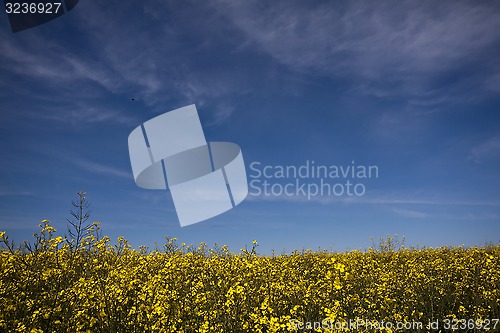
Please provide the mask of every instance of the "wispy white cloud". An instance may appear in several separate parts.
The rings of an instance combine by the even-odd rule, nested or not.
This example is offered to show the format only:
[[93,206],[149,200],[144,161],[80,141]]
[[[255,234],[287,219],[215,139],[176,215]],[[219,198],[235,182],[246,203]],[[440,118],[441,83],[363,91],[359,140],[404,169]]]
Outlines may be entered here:
[[425,218],[430,216],[430,214],[416,210],[404,209],[395,208],[395,209],[391,210],[398,215],[405,217],[414,218]]
[[[88,3],[72,14],[87,49],[79,53],[38,30],[34,29],[28,34],[14,36],[0,31],[0,43],[2,63],[11,65],[2,69],[20,76],[44,80],[62,88],[71,83],[75,90],[84,82],[90,82],[111,93],[131,93],[155,111],[167,104],[195,103],[209,106],[214,112],[214,123],[224,122],[232,110],[216,101],[249,88],[233,75],[229,67],[216,72],[198,68],[193,59],[204,59],[216,46],[214,40],[223,41],[237,53],[263,53],[298,73],[328,75],[339,78],[349,78],[355,91],[381,97],[405,94],[411,107],[429,109],[457,99],[478,98],[483,94],[500,92],[500,70],[492,51],[500,45],[500,22],[497,18],[500,10],[496,3],[473,3],[462,1],[381,1],[311,2],[280,1],[264,2],[256,0],[237,2],[225,0],[212,0],[202,5],[196,4],[197,10],[193,12],[191,6],[179,6],[169,1],[160,3],[147,0],[140,4],[120,4],[121,15],[116,15],[116,6]],[[478,70],[436,87],[435,83],[443,73],[458,71],[472,62]],[[200,42],[189,47],[190,58],[186,56],[186,37],[195,35]],[[197,25],[185,24],[188,20],[195,21]]]
[[494,136],[485,141],[478,145],[472,148],[470,152],[469,159],[473,159],[474,161],[479,162],[490,159],[500,157],[500,136]]
[[[0,215],[0,231],[11,230],[30,230],[28,231],[36,230],[37,226],[40,222],[40,220],[33,219],[33,216],[15,215]],[[10,237],[12,236],[13,240],[16,240],[16,243],[22,242],[23,239],[19,239],[13,235],[6,234]],[[26,239],[31,241],[31,237]]]
[[74,164],[79,167],[90,172],[105,175],[123,178],[132,179],[132,173],[115,167],[94,162],[79,158],[75,159],[70,159]]
[[35,195],[33,192],[29,191],[23,191],[15,190],[9,191],[11,190],[0,190],[0,197],[11,196],[30,196]]
[[[4,51],[0,56],[0,70],[5,73],[13,74],[18,80],[9,83],[11,90],[17,85],[19,89],[15,88],[15,92],[20,96],[21,102],[24,97],[34,102],[30,104],[29,109],[23,110],[22,114],[38,119],[47,119],[75,124],[104,122],[113,121],[117,123],[128,124],[136,121],[132,117],[117,109],[112,110],[108,107],[103,107],[96,97],[103,97],[102,93],[93,92],[88,83],[95,83],[103,91],[114,93],[122,91],[125,87],[119,73],[107,67],[105,63],[98,61],[91,55],[76,55],[69,52],[61,45],[34,30],[32,34],[25,34],[20,37],[0,31],[0,48]],[[19,102],[15,108],[5,106],[6,112],[10,117],[19,115]],[[21,80],[32,83],[28,86],[17,81]],[[50,93],[42,91],[48,86]],[[39,87],[34,90],[31,84]],[[96,102],[92,103],[90,97]]]
[[[270,2],[254,1],[235,2],[227,0],[212,0],[213,6],[227,17],[251,42],[247,47],[255,47],[271,56],[277,61],[301,72],[327,74],[339,77],[359,78],[367,91],[386,94],[404,93],[416,96],[433,88],[433,81],[441,74],[459,70],[465,65],[472,62],[479,66],[479,71],[461,78],[450,85],[463,85],[465,80],[470,80],[480,87],[485,79],[492,79],[499,73],[493,51],[500,43],[500,35],[493,32],[500,31],[499,8],[498,3],[482,3],[459,1],[375,1],[371,2],[361,1],[302,3],[290,1],[274,1]],[[388,89],[377,89],[382,81]],[[436,102],[439,95],[429,97]],[[450,93],[447,88],[438,93]]]
[[383,196],[378,197],[374,196],[322,196],[318,195],[309,197],[302,195],[288,195],[284,194],[278,195],[257,195],[253,194],[247,196],[246,200],[253,201],[285,202],[300,203],[340,204],[366,204],[375,205],[398,206],[464,206],[487,207],[500,207],[500,201],[490,200],[456,200],[411,198],[405,195],[401,195],[400,198],[393,196],[389,197]]
[[72,103],[64,103],[64,105],[58,105],[40,106],[36,109],[32,110],[27,110],[24,114],[36,119],[45,119],[68,123],[74,125],[85,124],[106,123],[104,122],[130,125],[137,124],[138,120],[134,117],[126,114],[118,109],[113,109],[103,106],[93,105],[90,103],[80,101],[76,101]]
[[[175,107],[194,103],[213,111],[214,122],[220,123],[227,119],[231,112],[229,107],[220,102],[221,99],[241,93],[243,84],[233,76],[231,67],[221,67],[216,71],[209,66],[200,68],[198,63],[214,52],[212,42],[215,36],[210,36],[210,32],[221,33],[216,31],[221,25],[222,20],[215,21],[212,11],[202,4],[196,4],[197,10],[192,12],[191,7],[165,2],[144,1],[140,3],[120,4],[122,15],[116,15],[116,8],[98,3],[88,3],[76,13],[75,21],[90,41],[88,53],[99,54],[85,59],[74,54],[65,60],[73,65],[73,69],[81,75],[96,82],[114,92],[129,92],[148,107],[153,113],[164,112],[168,106]],[[185,22],[197,22],[196,25]],[[94,64],[98,65],[95,70]]]
[[119,75],[116,71],[111,70],[107,67],[98,62],[85,60],[83,57],[72,56],[63,54],[61,57],[67,64],[71,66],[72,78],[87,79],[96,83],[103,87],[109,91],[115,93],[119,91],[123,84]]
[[206,125],[208,126],[215,126],[223,123],[232,115],[235,110],[234,107],[233,107],[226,103],[222,103],[222,104],[215,106],[215,110],[213,113],[213,120]]
[[417,205],[442,206],[479,206],[500,207],[500,201],[490,200],[463,200],[441,199],[431,199],[413,198],[406,196],[402,195],[399,199],[394,196],[388,197],[364,197],[352,199],[346,199],[347,202],[358,203],[380,204],[389,205]]
[[39,80],[44,83],[63,87],[70,82],[74,82],[80,80],[89,80],[94,82],[106,89],[112,92],[116,92],[120,84],[117,73],[110,70],[103,64],[95,60],[95,56],[91,54],[80,55],[72,54],[62,45],[40,33],[35,32],[21,36],[15,35],[10,35],[0,31],[0,47],[3,51],[0,57],[3,58],[4,70],[7,72],[11,72],[20,77],[31,79]]

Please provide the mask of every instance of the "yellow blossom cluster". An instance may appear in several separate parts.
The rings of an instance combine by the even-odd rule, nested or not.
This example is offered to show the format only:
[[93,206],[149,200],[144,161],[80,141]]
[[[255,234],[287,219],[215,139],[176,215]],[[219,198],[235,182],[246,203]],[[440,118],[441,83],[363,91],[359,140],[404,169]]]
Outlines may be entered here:
[[[13,249],[5,233],[0,232],[0,242],[4,243],[0,251],[0,332],[261,332],[336,331],[331,327],[316,327],[296,324],[317,322],[344,323],[357,319],[392,322],[417,321],[427,322],[436,318],[446,319],[473,318],[478,321],[500,317],[500,246],[488,246],[480,248],[449,248],[351,251],[343,253],[332,253],[324,251],[300,251],[278,255],[257,255],[254,250],[234,254],[226,246],[209,249],[204,243],[197,247],[178,245],[176,238],[168,238],[162,248],[133,250],[122,237],[113,245],[108,237],[98,237],[98,233],[90,233],[77,248],[70,247],[62,236],[55,236],[55,229],[45,220],[37,243],[28,250]],[[370,331],[357,327],[356,332]]]

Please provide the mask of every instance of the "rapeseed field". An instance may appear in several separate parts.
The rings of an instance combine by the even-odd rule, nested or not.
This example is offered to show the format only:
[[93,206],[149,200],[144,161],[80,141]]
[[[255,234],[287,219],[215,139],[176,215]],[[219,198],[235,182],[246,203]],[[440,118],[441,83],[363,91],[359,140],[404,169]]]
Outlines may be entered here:
[[134,249],[121,237],[113,244],[107,236],[101,236],[98,223],[91,224],[77,242],[56,235],[56,231],[49,221],[43,220],[34,244],[14,247],[4,232],[0,232],[0,332],[285,332],[374,332],[423,331],[491,332],[500,330],[496,318],[500,318],[500,245],[477,248],[449,247],[418,249],[395,248],[390,237],[378,246],[365,251],[334,253],[323,251],[299,251],[278,255],[257,255],[255,240],[252,249],[232,254],[226,246],[209,248],[203,243],[196,247],[179,244],[176,238],[166,238],[165,244],[154,250]]

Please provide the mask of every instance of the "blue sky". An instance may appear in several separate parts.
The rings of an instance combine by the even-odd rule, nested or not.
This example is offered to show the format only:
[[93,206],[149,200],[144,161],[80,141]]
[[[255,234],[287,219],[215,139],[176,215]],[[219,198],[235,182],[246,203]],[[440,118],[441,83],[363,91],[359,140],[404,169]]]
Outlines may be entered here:
[[[258,239],[260,253],[322,248],[334,250],[364,249],[386,234],[406,235],[406,244],[427,246],[496,243],[500,242],[500,3],[461,1],[202,1],[109,1],[103,2],[82,1],[71,12],[44,25],[13,34],[5,14],[0,20],[0,227],[18,242],[32,237],[40,220],[49,218],[62,233],[78,190],[86,190],[93,209],[92,217],[113,240],[122,234],[135,246],[162,243],[167,234],[189,244],[227,244],[234,252]],[[310,160],[323,165],[377,165],[380,177],[366,181],[366,193],[359,197],[316,197],[310,200],[302,196],[250,196],[236,208],[209,220],[181,229],[169,191],[143,190],[134,184],[126,141],[132,129],[157,115],[190,104],[196,104],[207,140],[235,142],[241,147],[249,175],[249,165],[256,161],[266,165],[301,165]]]

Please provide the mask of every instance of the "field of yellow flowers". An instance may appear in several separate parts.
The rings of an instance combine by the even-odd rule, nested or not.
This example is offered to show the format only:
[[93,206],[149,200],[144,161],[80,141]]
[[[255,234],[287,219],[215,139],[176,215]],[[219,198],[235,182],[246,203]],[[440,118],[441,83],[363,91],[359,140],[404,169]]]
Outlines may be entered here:
[[[61,236],[56,236],[54,228],[45,219],[33,245],[15,248],[4,233],[0,231],[0,332],[309,332],[349,331],[356,332],[437,331],[479,332],[500,330],[495,320],[500,317],[500,245],[477,248],[395,249],[390,246],[374,248],[363,252],[330,253],[325,251],[296,251],[290,254],[264,256],[255,254],[256,241],[252,250],[234,254],[224,246],[211,249],[202,244],[198,247],[179,245],[176,239],[168,238],[163,246],[152,251],[132,249],[122,237],[113,245],[108,237],[99,237],[99,225],[95,222],[75,246]],[[423,322],[423,327],[413,326],[397,327],[395,323],[412,323]],[[425,326],[438,321],[438,325],[431,329]],[[349,326],[354,321],[364,325]]]

